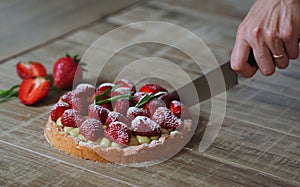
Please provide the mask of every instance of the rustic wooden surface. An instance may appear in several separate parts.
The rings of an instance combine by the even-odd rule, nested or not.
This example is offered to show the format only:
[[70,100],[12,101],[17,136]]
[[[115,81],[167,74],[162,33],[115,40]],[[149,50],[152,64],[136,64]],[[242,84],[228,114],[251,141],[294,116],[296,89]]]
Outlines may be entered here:
[[44,44],[58,37],[62,37],[62,36],[96,21],[103,17],[128,6],[138,0],[111,1],[97,0],[86,0],[88,1],[74,0],[48,1],[30,0],[25,3],[20,0],[15,0],[11,1],[7,0],[3,0],[0,4],[0,49],[1,47],[0,56],[0,61],[10,57],[15,56]]
[[[201,154],[198,149],[202,133],[210,113],[209,100],[201,104],[201,119],[197,130],[188,145],[179,153],[165,162],[153,166],[136,168],[124,167],[113,164],[103,164],[75,158],[64,154],[52,148],[44,138],[43,131],[51,106],[61,93],[50,94],[44,101],[34,106],[29,107],[21,104],[16,98],[0,105],[0,186],[121,186],[296,186],[300,186],[300,75],[300,59],[291,62],[287,69],[278,71],[272,77],[263,77],[258,73],[253,79],[246,79],[240,78],[240,84],[227,92],[228,99],[226,115],[219,134],[211,146]],[[210,48],[220,63],[229,59],[237,26],[251,5],[252,1],[224,0],[226,1],[162,0],[144,2],[131,6],[101,20],[102,12],[85,22],[99,20],[83,28],[81,23],[46,38],[51,42],[41,45],[45,41],[39,37],[44,28],[40,28],[36,33],[37,37],[34,42],[24,43],[26,49],[32,49],[20,54],[19,43],[9,47],[12,53],[1,53],[7,49],[1,44],[0,59],[7,59],[0,64],[0,88],[8,88],[13,84],[19,84],[20,80],[15,73],[15,63],[20,60],[34,60],[43,62],[50,73],[55,60],[66,52],[82,54],[101,35],[121,25],[137,21],[150,20],[170,22],[187,28],[202,38]],[[122,63],[152,56],[167,58],[176,62],[193,76],[199,73],[186,64],[192,64],[191,60],[181,53],[169,47],[152,44],[145,44],[126,49],[113,58],[114,63]],[[16,8],[16,3],[1,1],[0,7],[7,7],[11,4]],[[15,33],[15,37],[20,37],[12,26],[5,29],[9,33]],[[104,46],[99,54],[99,58],[109,50],[109,46]],[[105,10],[113,11],[125,5],[119,5]],[[27,9],[33,9],[29,2]],[[110,76],[102,78],[109,80]],[[172,72],[165,71],[171,75]],[[216,100],[222,102],[221,98]]]

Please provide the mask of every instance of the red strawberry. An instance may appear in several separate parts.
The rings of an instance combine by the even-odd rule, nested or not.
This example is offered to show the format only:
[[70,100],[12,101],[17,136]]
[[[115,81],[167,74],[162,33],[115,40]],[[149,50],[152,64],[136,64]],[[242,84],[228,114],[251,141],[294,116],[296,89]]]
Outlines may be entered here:
[[167,129],[168,130],[174,130],[178,127],[182,125],[182,121],[181,119],[176,117],[168,108],[164,107],[159,107],[155,112],[152,117],[151,119],[158,124],[163,128]]
[[[90,103],[94,103],[95,96],[99,95],[108,90],[109,89],[110,89],[115,85],[111,83],[103,83],[96,89],[98,90],[94,93],[92,95],[90,99]],[[103,100],[109,98],[109,93],[106,93],[108,94],[96,100],[98,101]]]
[[85,98],[90,97],[95,91],[95,87],[93,85],[87,84],[79,84],[75,89],[74,91],[73,89],[74,94],[78,97]]
[[113,83],[102,83],[102,84],[98,86],[97,91],[99,91],[101,93],[107,90],[108,89],[109,89],[115,86]]
[[81,112],[79,113],[83,115],[87,114],[87,110],[88,104],[86,100],[84,98],[74,97],[73,99],[72,97],[69,103],[70,107],[73,109],[79,111],[77,112]]
[[191,118],[189,112],[187,108],[184,104],[179,101],[174,100],[170,103],[169,107],[173,114],[177,117],[183,119]]
[[158,92],[167,92],[167,90],[159,85],[155,84],[152,84],[148,83],[150,84],[145,84],[140,87],[139,92],[144,92],[148,93],[155,94]]
[[109,111],[113,111],[113,109],[111,105],[111,103],[104,103],[99,105],[101,106],[109,110]]
[[150,112],[141,108],[134,107],[130,107],[127,111],[127,115],[126,115],[128,119],[132,120],[134,119],[138,116],[143,116],[150,117]]
[[131,89],[129,90],[135,92],[136,90],[136,88],[134,82],[130,80],[124,79],[122,79],[120,80],[116,82],[115,81],[115,85],[120,85],[120,87],[126,87]]
[[112,141],[117,143],[121,145],[127,145],[129,144],[130,136],[130,130],[127,125],[121,122],[117,121],[115,121],[106,126],[104,133],[105,137],[106,137]]
[[44,66],[41,63],[37,62],[19,62],[16,66],[16,70],[19,77],[23,79],[29,78],[40,77],[46,77],[46,70]]
[[125,94],[130,92],[131,91],[130,88],[126,87],[120,87],[116,89],[109,93],[109,96],[112,97]]
[[130,106],[132,106],[132,105],[131,101],[130,101],[126,99],[120,99],[116,101],[115,100],[114,107],[114,111],[117,112],[122,113],[120,114],[126,115],[127,111]]
[[50,88],[50,84],[49,81],[42,77],[35,77],[37,78],[32,78],[24,79],[21,84],[19,90],[19,101],[26,105],[31,105],[35,103],[41,99],[45,97],[46,97],[49,92]]
[[[98,95],[103,93],[102,91],[98,91],[93,94],[92,95],[90,98],[90,103],[95,103],[95,97]],[[113,110],[112,107],[111,102],[107,102],[107,103],[100,104],[103,106],[109,109],[109,110]],[[105,96],[104,96],[100,98],[98,98],[96,102],[99,101],[104,100],[109,98],[109,96],[107,95]]]
[[61,96],[61,101],[65,102],[69,104],[70,104],[72,99],[76,97],[75,93],[72,91],[70,91]]
[[57,88],[62,89],[68,89],[72,87],[73,85],[73,81],[76,79],[76,81],[80,81],[82,78],[82,68],[78,64],[80,60],[81,59],[77,59],[77,56],[73,57],[73,58],[68,55],[65,57],[63,57],[57,60],[54,65],[53,68],[53,76],[54,84]]
[[156,110],[157,108],[162,107],[166,107],[166,105],[163,100],[157,98],[153,98],[155,99],[152,99],[148,102],[145,104],[144,105],[144,109],[148,111],[149,111],[150,115],[152,116]]
[[61,117],[61,121],[63,125],[63,126],[72,127],[78,127],[82,124],[83,120],[83,118],[79,112],[73,109],[68,109],[64,111]]
[[[102,91],[97,91],[93,93],[90,98],[90,103],[94,103],[94,100],[96,96],[102,93]],[[99,101],[102,99],[106,99],[109,97],[103,97],[103,98],[96,100]]]
[[69,107],[78,111],[82,114],[85,115],[87,113],[87,109],[88,103],[85,98],[83,98],[77,97],[74,91],[70,91],[68,92],[61,97],[61,101],[68,103],[71,106]]
[[113,122],[118,121],[119,121],[127,125],[130,125],[130,120],[128,118],[121,114],[117,112],[110,112],[107,117],[105,124],[106,125],[108,125]]
[[51,118],[54,122],[55,121],[60,117],[61,117],[64,111],[68,109],[70,109],[70,108],[69,104],[68,104],[64,102],[59,102],[54,105],[53,106],[51,109],[50,115],[51,113]]
[[90,119],[86,119],[79,128],[80,134],[81,134],[86,138],[91,141],[95,141],[101,137],[102,135],[103,137],[104,131],[102,125],[102,124],[99,120],[92,118],[88,118]]
[[133,95],[134,98],[133,99],[134,104],[137,104],[140,99],[145,95],[148,93],[144,92],[135,92]]
[[110,111],[106,108],[99,105],[91,104],[88,107],[88,114],[90,118],[94,118],[99,120],[103,123],[105,123],[105,122]]
[[135,135],[146,136],[156,136],[161,135],[161,127],[156,123],[149,118],[144,116],[138,116],[132,121],[131,126],[131,128],[133,131]]

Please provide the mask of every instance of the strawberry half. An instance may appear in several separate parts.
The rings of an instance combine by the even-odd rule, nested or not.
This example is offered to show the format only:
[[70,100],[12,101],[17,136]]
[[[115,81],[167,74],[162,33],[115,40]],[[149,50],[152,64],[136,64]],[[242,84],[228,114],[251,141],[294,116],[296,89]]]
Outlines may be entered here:
[[104,133],[105,137],[106,137],[112,141],[117,143],[121,145],[127,145],[129,144],[130,136],[130,130],[127,125],[121,122],[117,121],[115,121],[106,126]]
[[[72,87],[73,85],[74,80],[79,81],[82,79],[82,69],[80,65],[79,67],[79,63],[80,59],[77,58],[77,55],[73,57],[72,57],[67,54],[66,57],[59,58],[54,64],[53,69],[53,76],[54,84],[57,88],[62,89],[68,89]],[[76,78],[75,76],[76,74]]]
[[148,93],[155,94],[159,92],[167,92],[167,90],[161,86],[156,84],[154,84],[148,83],[150,84],[145,84],[140,87],[139,92],[144,92]]
[[132,121],[131,126],[131,128],[133,131],[135,135],[146,136],[156,136],[161,135],[161,127],[156,123],[149,118],[144,116],[138,116]]
[[64,102],[59,102],[54,105],[53,106],[51,109],[50,116],[51,114],[51,118],[54,122],[55,121],[60,117],[61,117],[64,111],[68,109],[70,109],[70,108],[69,104],[68,104]]
[[86,138],[91,141],[95,141],[102,136],[103,136],[104,132],[102,125],[102,123],[100,121],[93,118],[89,118],[84,121],[79,128],[81,134]]
[[46,70],[45,68],[41,63],[37,62],[20,62],[16,65],[16,69],[18,76],[22,79],[24,79],[38,77],[46,77]]
[[20,85],[19,92],[19,98],[20,102],[26,105],[30,105],[34,104],[38,101],[45,97],[46,97],[49,92],[50,88],[50,84],[48,80],[42,77],[35,77],[37,78],[32,78],[24,79]]

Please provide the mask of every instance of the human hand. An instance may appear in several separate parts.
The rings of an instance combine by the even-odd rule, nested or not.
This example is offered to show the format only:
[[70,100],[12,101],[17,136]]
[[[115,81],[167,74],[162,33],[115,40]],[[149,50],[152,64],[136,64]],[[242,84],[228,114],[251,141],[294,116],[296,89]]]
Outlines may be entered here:
[[[289,59],[296,59],[299,54],[298,36],[300,36],[300,0],[257,0],[253,5],[245,18],[238,28],[235,44],[231,56],[231,67],[241,75],[245,77],[252,77],[258,69],[266,76],[271,75],[275,72],[276,67],[283,69],[287,67],[289,63]],[[253,50],[254,56],[258,66],[250,66],[247,62],[251,47]]]

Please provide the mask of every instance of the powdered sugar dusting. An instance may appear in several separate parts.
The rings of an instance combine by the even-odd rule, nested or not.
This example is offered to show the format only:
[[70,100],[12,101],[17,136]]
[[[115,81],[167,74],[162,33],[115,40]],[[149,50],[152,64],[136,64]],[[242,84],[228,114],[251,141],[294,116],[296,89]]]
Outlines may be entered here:
[[99,120],[92,118],[88,118],[90,119],[85,120],[79,128],[80,130],[80,134],[81,134],[86,138],[92,141],[94,141],[96,140],[103,135],[103,131],[102,124]]
[[160,126],[149,118],[145,116],[137,116],[131,123],[131,129],[133,130],[136,135],[147,136],[154,136],[159,135],[161,134],[161,130]]
[[182,125],[182,120],[176,117],[168,108],[164,107],[159,107],[155,112],[153,116],[152,115],[152,120],[156,122],[158,124],[163,128],[168,129],[175,130],[177,127]]
[[94,89],[96,88],[92,85],[87,83],[80,83],[82,84],[78,84],[76,88],[77,89]]
[[130,132],[130,131],[126,124],[118,121],[114,121],[116,122],[113,122],[108,125],[107,126],[105,130],[105,136],[112,141],[122,145],[127,145],[129,144]]
[[112,83],[106,82],[107,83],[103,83],[98,86],[98,89],[102,87],[111,87],[116,86]]
[[153,121],[149,118],[144,116],[138,116],[131,122],[131,126],[133,129],[139,127],[141,124],[142,123],[150,128],[150,130],[155,130],[155,128],[159,127],[158,124]]
[[129,89],[131,88],[125,87],[120,87],[116,89],[115,92],[124,94],[125,93],[132,91]]
[[83,83],[78,85],[77,86],[73,91],[74,93],[77,97],[84,97],[92,95],[95,91],[95,87],[93,85],[85,83]]
[[138,116],[143,116],[150,117],[150,115],[149,111],[145,110],[141,108],[134,107],[130,107],[127,111],[127,118],[131,119],[129,120],[133,120]]

